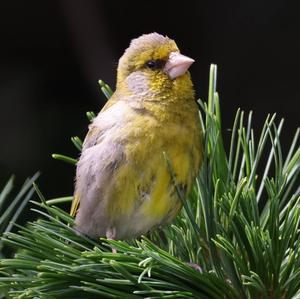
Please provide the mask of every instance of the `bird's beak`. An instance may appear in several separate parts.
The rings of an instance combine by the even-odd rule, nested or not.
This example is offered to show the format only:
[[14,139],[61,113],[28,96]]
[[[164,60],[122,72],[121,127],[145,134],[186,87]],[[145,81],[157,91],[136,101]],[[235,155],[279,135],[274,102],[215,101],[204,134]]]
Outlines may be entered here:
[[164,67],[164,71],[169,77],[172,80],[182,75],[187,71],[190,66],[194,61],[193,59],[181,54],[178,52],[171,52],[167,61]]

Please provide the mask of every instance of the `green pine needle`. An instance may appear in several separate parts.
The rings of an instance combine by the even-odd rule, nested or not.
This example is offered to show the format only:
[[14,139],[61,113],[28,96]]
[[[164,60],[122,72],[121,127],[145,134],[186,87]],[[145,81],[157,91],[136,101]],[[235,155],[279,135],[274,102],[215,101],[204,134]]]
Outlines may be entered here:
[[[11,194],[13,189],[14,181],[13,175],[8,181],[5,186],[0,193],[0,235],[7,232],[11,231],[13,224],[19,217],[24,208],[32,196],[34,191],[32,185],[35,180],[39,177],[39,173],[37,173],[31,178],[26,180],[23,185],[18,194],[13,198]],[[1,250],[3,246],[2,240],[0,243],[0,249]],[[3,254],[0,252],[0,256],[3,256]]]

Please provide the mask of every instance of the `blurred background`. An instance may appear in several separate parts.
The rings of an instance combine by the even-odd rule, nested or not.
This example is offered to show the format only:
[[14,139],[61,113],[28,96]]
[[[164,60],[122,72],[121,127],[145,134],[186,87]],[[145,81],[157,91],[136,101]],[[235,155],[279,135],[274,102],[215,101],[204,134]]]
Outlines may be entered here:
[[51,153],[62,153],[75,157],[79,154],[70,141],[70,136],[84,137],[87,131],[88,121],[85,115],[86,111],[98,112],[105,102],[97,82],[101,78],[114,88],[117,62],[131,39],[142,34],[155,31],[175,39],[182,52],[196,60],[191,70],[197,96],[205,100],[207,96],[209,64],[215,62],[218,66],[218,89],[221,99],[225,140],[230,138],[230,130],[237,107],[247,111],[254,110],[254,125],[256,132],[260,129],[267,114],[275,112],[286,119],[283,135],[283,144],[290,142],[299,123],[300,77],[299,71],[300,63],[300,26],[299,9],[289,1],[283,0],[263,1],[259,0],[245,1],[212,1],[141,1],[137,2],[119,1],[100,1],[54,0],[50,1],[0,1],[0,34],[1,38],[0,57],[0,134],[1,138],[0,155],[0,187],[12,173],[16,175],[18,184],[39,169],[42,173],[38,184],[47,198],[69,195],[73,192],[74,167],[51,158]]

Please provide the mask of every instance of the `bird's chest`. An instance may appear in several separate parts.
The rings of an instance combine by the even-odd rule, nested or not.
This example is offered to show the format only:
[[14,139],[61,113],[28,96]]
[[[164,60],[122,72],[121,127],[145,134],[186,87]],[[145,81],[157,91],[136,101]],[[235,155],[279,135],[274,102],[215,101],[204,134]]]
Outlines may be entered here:
[[170,160],[172,168],[176,176],[177,182],[190,186],[192,178],[195,174],[199,165],[200,147],[200,130],[196,113],[183,113],[159,115],[151,114],[149,112],[145,115],[136,117],[129,130],[124,136],[128,136],[125,148],[125,156],[138,176],[150,190],[156,183],[156,188],[160,189],[157,184],[161,184],[161,189],[167,189],[170,181],[170,174],[167,166],[166,157]]
[[179,115],[163,115],[160,117],[144,111],[144,115],[139,115],[134,118],[128,127],[123,129],[124,133],[123,135],[125,140],[125,154],[143,168],[143,166],[147,160],[158,159],[161,163],[164,153],[170,156],[175,164],[186,165],[186,157],[192,149],[197,141],[199,132],[199,128],[197,124],[197,119],[193,119],[193,116]]

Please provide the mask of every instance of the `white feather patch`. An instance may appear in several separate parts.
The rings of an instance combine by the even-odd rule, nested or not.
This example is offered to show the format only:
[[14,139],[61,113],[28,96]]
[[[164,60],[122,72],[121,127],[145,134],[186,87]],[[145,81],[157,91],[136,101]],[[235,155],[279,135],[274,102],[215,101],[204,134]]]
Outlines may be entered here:
[[140,71],[136,71],[127,76],[126,81],[128,89],[134,94],[140,94],[138,95],[146,94],[148,91],[149,93],[149,85],[147,77]]

